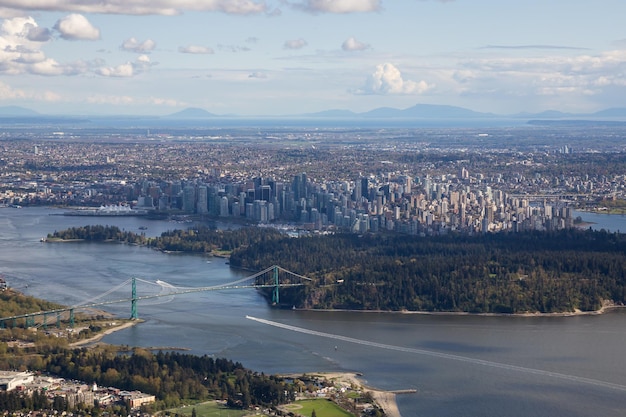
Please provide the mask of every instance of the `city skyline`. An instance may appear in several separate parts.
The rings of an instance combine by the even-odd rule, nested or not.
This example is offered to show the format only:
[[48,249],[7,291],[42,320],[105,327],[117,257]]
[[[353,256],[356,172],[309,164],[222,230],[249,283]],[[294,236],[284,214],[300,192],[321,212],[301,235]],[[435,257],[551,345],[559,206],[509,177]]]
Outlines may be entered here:
[[382,107],[407,108],[419,103],[458,106],[481,112],[507,114],[553,110],[581,113],[625,106],[626,36],[620,21],[626,5],[615,0],[603,0],[593,5],[583,0],[502,4],[496,1],[430,0],[391,1],[387,0],[197,0],[179,1],[107,0],[89,5],[77,0],[0,1],[0,75],[0,106],[21,106],[46,114],[99,114],[168,115],[192,106],[221,115],[262,116],[293,115],[341,108],[359,113]]

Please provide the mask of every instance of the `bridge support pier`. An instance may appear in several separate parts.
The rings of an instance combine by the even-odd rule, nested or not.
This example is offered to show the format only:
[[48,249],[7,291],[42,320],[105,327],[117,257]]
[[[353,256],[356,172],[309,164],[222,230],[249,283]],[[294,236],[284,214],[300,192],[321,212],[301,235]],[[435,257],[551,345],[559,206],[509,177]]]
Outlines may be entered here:
[[135,320],[138,318],[137,309],[137,297],[136,284],[136,280],[134,276],[132,279],[132,284],[131,305],[131,315],[130,319]]
[[273,270],[274,276],[274,288],[272,298],[272,302],[274,305],[278,305],[280,301],[279,296],[279,273],[278,266],[274,266]]

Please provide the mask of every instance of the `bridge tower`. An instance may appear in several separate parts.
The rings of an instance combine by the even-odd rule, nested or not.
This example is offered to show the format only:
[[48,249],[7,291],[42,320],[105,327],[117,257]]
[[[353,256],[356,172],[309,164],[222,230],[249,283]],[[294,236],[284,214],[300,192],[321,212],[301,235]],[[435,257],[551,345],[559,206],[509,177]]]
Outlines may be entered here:
[[274,288],[272,298],[272,302],[274,305],[278,305],[280,300],[279,299],[279,271],[278,266],[274,266],[273,270],[274,276]]
[[131,316],[130,318],[135,321],[138,317],[137,310],[137,299],[136,280],[134,276],[132,279],[132,284],[131,305]]

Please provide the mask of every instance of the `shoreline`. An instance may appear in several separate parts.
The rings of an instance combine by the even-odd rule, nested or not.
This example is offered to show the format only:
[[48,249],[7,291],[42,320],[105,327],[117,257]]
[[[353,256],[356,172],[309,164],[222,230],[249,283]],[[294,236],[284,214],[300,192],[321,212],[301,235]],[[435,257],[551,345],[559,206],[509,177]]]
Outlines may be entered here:
[[598,310],[590,311],[556,312],[554,313],[529,312],[521,313],[480,313],[445,311],[417,311],[403,310],[399,311],[389,310],[367,310],[345,309],[302,309],[296,308],[295,311],[320,312],[320,313],[331,312],[339,312],[362,313],[366,314],[375,313],[412,315],[455,316],[495,317],[535,318],[540,317],[565,317],[588,316],[605,314],[611,310],[626,308],[626,305],[618,305],[608,302]]
[[[362,375],[357,373],[349,372],[317,372],[304,374],[322,378],[332,381],[356,387],[362,391],[371,393],[375,405],[382,409],[387,417],[402,417],[397,404],[396,397],[398,393],[405,394],[418,392],[416,390],[410,389],[391,391],[381,390],[368,385],[361,379]],[[135,320],[125,322],[107,329],[93,337],[68,344],[70,348],[81,347],[100,342],[102,338],[115,332],[130,328],[143,322],[143,320]],[[295,378],[303,374],[296,374],[282,375],[281,376],[287,377],[291,376]],[[170,348],[184,350],[186,348]]]
[[[396,395],[400,393],[404,394],[418,392],[412,389],[408,390],[390,391],[382,390],[369,386],[361,379],[363,375],[352,372],[315,372],[313,373],[304,373],[308,376],[322,378],[331,381],[356,387],[364,392],[371,393],[375,405],[381,408],[387,417],[402,417],[399,410],[396,399]],[[292,377],[297,378],[304,374],[295,374],[279,374],[283,377]]]
[[129,328],[143,322],[143,320],[135,320],[126,322],[125,322],[107,329],[87,339],[80,340],[69,344],[68,346],[73,348],[76,347],[80,347],[94,343],[98,342],[106,336],[115,332]]

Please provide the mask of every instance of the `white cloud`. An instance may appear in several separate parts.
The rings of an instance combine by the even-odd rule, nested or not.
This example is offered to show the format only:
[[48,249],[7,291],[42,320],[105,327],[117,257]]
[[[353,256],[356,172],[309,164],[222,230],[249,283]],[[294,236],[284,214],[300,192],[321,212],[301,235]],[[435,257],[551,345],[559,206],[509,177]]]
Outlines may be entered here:
[[147,101],[148,104],[152,104],[162,106],[177,107],[184,106],[188,105],[184,102],[183,102],[173,99],[168,99],[156,97],[150,97]]
[[51,102],[57,102],[62,100],[61,96],[56,93],[49,91],[40,91],[30,92],[19,89],[15,89],[6,83],[0,82],[0,100],[19,100],[34,99],[42,101]]
[[184,47],[179,47],[178,50],[180,53],[195,54],[212,54],[215,52],[212,48],[204,46],[193,45],[189,45]]
[[342,49],[345,51],[360,51],[368,49],[371,47],[370,45],[359,41],[355,38],[351,37],[344,41],[342,45]]
[[371,12],[380,10],[381,4],[381,0],[307,0],[297,3],[291,3],[292,6],[304,10],[315,13],[337,13],[341,14],[345,13],[366,12]]
[[127,51],[138,53],[142,53],[143,54],[151,52],[156,47],[156,43],[152,40],[148,39],[140,43],[136,38],[132,37],[123,42],[123,43],[120,47],[120,49]]
[[[5,19],[0,26],[0,73],[4,75],[17,75],[27,73],[46,76],[69,75],[84,73],[89,65],[81,61],[67,65],[59,63],[55,60],[47,57],[41,49],[43,44],[43,38],[33,40],[33,31],[39,28],[33,17],[18,17],[10,19]],[[40,33],[35,38],[39,37]]]
[[593,55],[562,56],[558,55],[538,57],[509,57],[489,59],[466,60],[458,64],[459,70],[454,73],[453,79],[460,84],[464,94],[481,95],[483,90],[504,96],[522,96],[537,95],[541,96],[574,95],[586,96],[608,92],[613,87],[623,87],[626,70],[626,50],[615,50]]
[[235,53],[240,52],[247,52],[251,50],[252,49],[246,46],[232,45],[227,45],[219,44],[218,47],[221,50]]
[[13,89],[12,87],[5,83],[0,81],[0,100],[19,99],[27,98],[27,94],[22,90],[17,89]]
[[72,0],[0,0],[0,8],[28,11],[57,11],[86,13],[141,15],[173,15],[180,14],[186,11],[214,11],[232,14],[259,14],[267,11],[267,6],[264,0],[104,0],[96,1]]
[[16,57],[14,61],[15,63],[26,64],[32,64],[43,61],[46,59],[45,55],[42,51],[38,50],[28,50],[23,47],[18,47],[14,52],[18,52],[19,56]]
[[96,73],[102,76],[109,77],[132,77],[134,74],[134,68],[132,63],[127,63],[112,67],[103,67],[96,70]]
[[135,100],[133,97],[127,96],[102,95],[101,95],[92,95],[87,98],[86,102],[90,104],[103,104],[124,105],[133,104]]
[[49,41],[52,37],[52,31],[46,28],[43,28],[31,25],[28,30],[26,37],[29,40],[35,42],[45,42]]
[[306,40],[300,38],[300,39],[291,40],[287,40],[284,44],[284,49],[301,49],[309,44],[305,41]]
[[43,61],[36,62],[29,66],[29,71],[34,74],[47,76],[51,76],[62,75],[66,73],[66,69],[57,62],[50,58],[48,58]]
[[89,104],[102,104],[119,106],[132,105],[153,105],[175,107],[186,106],[187,103],[172,99],[153,97],[144,98],[140,97],[133,97],[126,95],[103,95],[99,94],[89,96],[84,100]]
[[256,71],[248,75],[248,78],[267,79],[268,77],[269,76],[265,73]]
[[54,27],[60,34],[63,39],[72,40],[96,40],[100,38],[100,31],[91,24],[83,15],[77,14],[71,14],[59,20],[58,20]]
[[377,66],[374,72],[367,79],[364,86],[355,92],[358,94],[377,94],[381,95],[396,94],[422,94],[434,87],[424,81],[416,82],[408,80],[404,80],[400,71],[392,63],[385,63]]

